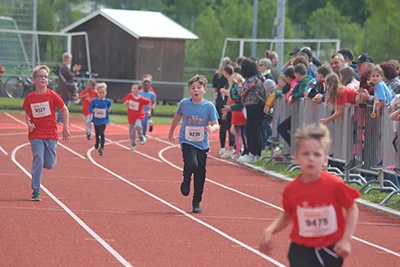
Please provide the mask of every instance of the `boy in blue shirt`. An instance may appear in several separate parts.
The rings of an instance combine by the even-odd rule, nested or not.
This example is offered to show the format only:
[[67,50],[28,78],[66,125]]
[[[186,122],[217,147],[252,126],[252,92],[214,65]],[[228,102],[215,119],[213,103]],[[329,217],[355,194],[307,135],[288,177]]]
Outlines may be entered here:
[[170,141],[175,140],[174,131],[182,118],[183,118],[179,136],[179,142],[181,146],[184,164],[183,173],[183,181],[180,188],[183,195],[188,196],[190,192],[191,175],[194,174],[194,192],[192,204],[192,213],[202,213],[200,205],[205,181],[206,167],[206,161],[209,149],[209,141],[208,134],[219,131],[218,116],[217,111],[213,103],[203,98],[206,91],[207,79],[201,75],[196,75],[188,81],[191,98],[186,98],[180,101],[179,105],[170,127],[169,136]]
[[[148,112],[149,110],[152,115],[155,106],[156,104],[156,95],[153,88],[151,86],[151,76],[147,75],[143,77],[143,83],[142,90],[140,90],[139,94],[144,97],[151,100],[151,107],[150,111],[148,105],[144,107],[145,115],[145,116],[142,122],[143,134],[144,137],[146,137],[147,128],[151,114],[149,117]],[[151,128],[150,133],[152,130]]]
[[96,89],[98,94],[97,98],[93,99],[89,107],[89,112],[93,113],[93,117],[92,121],[94,125],[96,138],[95,149],[98,149],[99,155],[102,156],[104,155],[105,132],[106,126],[109,122],[109,114],[112,110],[111,102],[106,96],[107,91],[107,87],[106,83],[100,83],[96,85]]

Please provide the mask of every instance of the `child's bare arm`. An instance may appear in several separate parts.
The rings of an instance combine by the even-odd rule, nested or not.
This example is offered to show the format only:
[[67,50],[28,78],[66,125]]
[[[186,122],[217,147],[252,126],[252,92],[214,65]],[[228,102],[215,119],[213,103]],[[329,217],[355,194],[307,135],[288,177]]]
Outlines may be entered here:
[[264,229],[259,246],[259,250],[264,253],[267,254],[269,253],[272,247],[271,246],[272,240],[272,236],[286,228],[289,224],[291,220],[291,216],[286,213],[287,212],[282,212],[278,218],[266,228]]
[[172,122],[170,127],[169,136],[168,136],[170,141],[171,141],[175,140],[174,133],[174,132],[182,117],[181,115],[175,114]]
[[399,118],[398,118],[400,114],[400,109],[397,110],[393,112],[389,115],[390,120],[399,120]]
[[350,254],[351,250],[351,240],[355,230],[358,219],[359,211],[358,207],[356,203],[352,203],[354,204],[347,210],[346,222],[345,231],[343,236],[341,240],[335,245],[334,250],[340,257],[345,258]]
[[25,120],[26,124],[28,127],[29,132],[32,132],[35,127],[35,125],[31,122],[27,113],[25,113]]
[[332,113],[332,116],[325,118],[320,120],[320,122],[326,125],[330,122],[337,119],[337,118],[341,117],[344,113],[344,105],[339,105],[337,108],[337,109],[333,115]]
[[212,121],[211,124],[210,122],[211,126],[206,126],[206,130],[210,133],[213,133],[219,130],[220,126],[219,125],[218,120],[214,120],[216,121]]

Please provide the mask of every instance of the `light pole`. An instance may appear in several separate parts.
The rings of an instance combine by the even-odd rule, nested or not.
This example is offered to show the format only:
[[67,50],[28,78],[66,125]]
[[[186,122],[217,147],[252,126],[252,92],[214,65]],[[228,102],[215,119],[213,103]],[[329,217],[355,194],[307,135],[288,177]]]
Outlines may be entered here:
[[[257,34],[258,16],[258,0],[253,0],[253,19],[252,34],[252,38],[255,39],[257,38]],[[251,55],[252,57],[256,57],[256,42],[253,41],[252,43],[251,50]]]
[[[276,34],[275,39],[281,40],[284,39],[285,35],[285,10],[286,0],[276,0],[278,1],[276,23],[277,23],[276,28]],[[284,42],[279,42],[277,43],[276,44],[276,53],[278,54],[279,60],[277,67],[278,71],[279,70],[281,69],[284,56]]]

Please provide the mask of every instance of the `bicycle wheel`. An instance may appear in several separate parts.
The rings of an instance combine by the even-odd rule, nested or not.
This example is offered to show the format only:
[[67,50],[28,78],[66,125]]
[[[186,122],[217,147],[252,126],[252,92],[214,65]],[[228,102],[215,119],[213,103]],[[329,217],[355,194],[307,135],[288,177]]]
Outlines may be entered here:
[[5,91],[8,97],[11,98],[18,98],[22,97],[23,91],[24,91],[24,87],[23,83],[19,78],[15,77],[10,77],[6,82],[4,88],[5,86]]

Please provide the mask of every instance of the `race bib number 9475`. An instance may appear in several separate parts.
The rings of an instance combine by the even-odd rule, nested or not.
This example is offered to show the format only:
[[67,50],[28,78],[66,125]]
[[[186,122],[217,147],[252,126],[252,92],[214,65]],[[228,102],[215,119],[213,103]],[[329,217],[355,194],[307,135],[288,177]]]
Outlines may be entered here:
[[337,218],[336,213],[334,208],[331,204],[330,206],[312,208],[306,207],[297,207],[297,213],[299,229],[299,235],[303,237],[317,237],[326,236],[332,234],[337,231],[338,227],[337,222]]
[[51,113],[48,100],[45,102],[30,104],[32,113],[32,115],[34,118],[38,118],[45,117],[51,115]]
[[185,129],[185,139],[189,141],[193,141],[200,142],[204,140],[204,136],[205,128],[203,127],[188,127],[188,125]]

